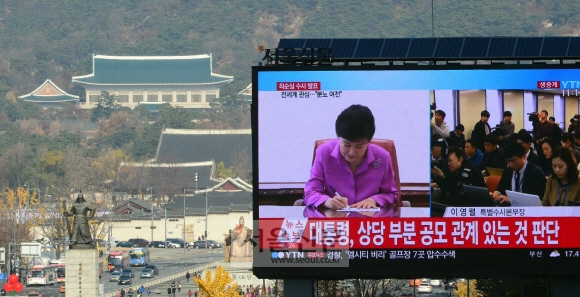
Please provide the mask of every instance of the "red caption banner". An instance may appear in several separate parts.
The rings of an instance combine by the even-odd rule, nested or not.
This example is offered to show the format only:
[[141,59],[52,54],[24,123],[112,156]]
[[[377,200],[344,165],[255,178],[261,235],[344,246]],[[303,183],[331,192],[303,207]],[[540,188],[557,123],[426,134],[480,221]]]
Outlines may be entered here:
[[529,217],[525,218],[454,218],[450,219],[432,218],[378,219],[369,218],[335,219],[260,219],[259,223],[261,236],[260,248],[282,249],[307,249],[311,248],[322,249],[370,249],[409,248],[413,249],[434,248],[580,248],[580,233],[578,229],[580,218],[576,217]]

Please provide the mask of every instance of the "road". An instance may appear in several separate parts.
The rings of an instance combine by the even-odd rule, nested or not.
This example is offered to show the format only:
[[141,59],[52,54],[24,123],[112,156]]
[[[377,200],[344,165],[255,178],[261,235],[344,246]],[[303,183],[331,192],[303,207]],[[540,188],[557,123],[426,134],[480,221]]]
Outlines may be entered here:
[[[192,249],[184,254],[183,249],[160,249],[150,248],[151,258],[151,264],[158,266],[159,270],[159,275],[152,278],[155,279],[167,276],[205,264],[217,261],[224,259],[223,252],[223,248],[219,249],[207,250],[199,249],[201,250]],[[17,296],[25,296],[31,291],[36,291],[42,294],[43,297],[58,297],[64,295],[59,293],[60,284],[45,286],[25,286],[24,290]],[[121,286],[116,282],[109,282],[109,272],[104,272],[100,282],[105,288],[105,294],[120,291],[124,286],[127,292],[128,285]],[[140,279],[139,276],[144,267],[131,267],[135,273],[135,277],[133,283],[130,287],[136,289],[143,283],[151,281],[152,279]],[[193,287],[190,279],[190,285],[184,286],[185,292]],[[178,280],[185,284],[185,278]],[[159,288],[165,289],[165,285],[159,285]],[[151,288],[153,291],[157,288]]]

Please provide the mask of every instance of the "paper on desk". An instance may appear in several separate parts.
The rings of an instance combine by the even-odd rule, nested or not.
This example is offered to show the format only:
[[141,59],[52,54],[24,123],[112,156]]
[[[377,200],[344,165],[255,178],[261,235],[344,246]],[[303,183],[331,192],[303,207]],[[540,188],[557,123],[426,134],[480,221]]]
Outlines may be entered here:
[[380,211],[380,208],[378,207],[376,208],[345,208],[337,210],[337,211],[342,212],[376,212]]

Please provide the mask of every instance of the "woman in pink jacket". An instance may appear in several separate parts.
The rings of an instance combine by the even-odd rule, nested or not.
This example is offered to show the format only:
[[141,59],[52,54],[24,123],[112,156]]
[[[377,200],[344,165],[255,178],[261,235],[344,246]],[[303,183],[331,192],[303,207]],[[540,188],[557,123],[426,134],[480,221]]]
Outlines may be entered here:
[[323,207],[331,209],[356,208],[365,208],[388,207],[397,203],[397,190],[390,155],[387,151],[380,147],[370,143],[375,131],[375,123],[373,114],[367,106],[353,105],[341,112],[336,121],[335,128],[338,139],[326,142],[317,148],[315,160],[310,172],[310,177],[305,186],[305,205],[312,207]]

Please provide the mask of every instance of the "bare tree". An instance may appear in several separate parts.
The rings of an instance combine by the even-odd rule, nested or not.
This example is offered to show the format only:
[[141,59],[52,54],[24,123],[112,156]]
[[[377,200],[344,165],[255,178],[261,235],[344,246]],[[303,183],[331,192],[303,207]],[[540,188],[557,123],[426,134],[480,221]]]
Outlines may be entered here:
[[252,176],[252,158],[250,152],[246,149],[242,150],[234,150],[235,152],[231,157],[231,163],[234,168],[234,172],[237,176],[246,181],[250,181]]
[[70,231],[69,226],[72,226],[72,219],[63,215],[66,209],[64,203],[56,202],[52,204],[47,204],[37,209],[37,216],[30,221],[31,225],[41,232],[42,236],[49,239],[55,249],[56,258],[59,259],[65,248],[65,243]]
[[63,162],[64,174],[64,181],[61,193],[63,195],[68,195],[77,189],[83,189],[88,186],[90,178],[90,168],[91,158],[84,157],[84,153],[82,148],[75,146],[70,146],[65,149]]
[[10,148],[6,150],[1,161],[0,168],[2,174],[8,182],[9,186],[13,187],[22,185],[25,181],[27,166],[33,162],[34,162],[33,153],[30,147],[22,143],[18,143]]

